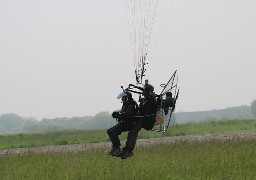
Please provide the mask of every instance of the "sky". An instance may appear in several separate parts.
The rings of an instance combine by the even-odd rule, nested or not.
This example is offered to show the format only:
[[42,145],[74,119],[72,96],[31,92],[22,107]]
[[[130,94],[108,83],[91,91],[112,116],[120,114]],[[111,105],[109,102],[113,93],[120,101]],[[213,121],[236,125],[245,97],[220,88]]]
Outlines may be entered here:
[[[111,112],[121,107],[120,100],[115,97],[122,91],[120,85],[126,87],[131,83],[135,84],[134,65],[130,43],[129,30],[126,14],[124,0],[43,0],[22,0],[0,0],[0,114],[14,113],[24,117],[33,117],[38,119],[47,118],[92,116],[103,111]],[[250,105],[252,101],[256,99],[256,84],[254,79],[256,75],[256,0],[160,0],[157,17],[148,54],[150,58],[148,62],[146,76],[150,83],[155,86],[155,92],[159,93],[161,89],[159,85],[166,82],[176,69],[178,72],[180,93],[175,112],[201,111],[245,105]]]

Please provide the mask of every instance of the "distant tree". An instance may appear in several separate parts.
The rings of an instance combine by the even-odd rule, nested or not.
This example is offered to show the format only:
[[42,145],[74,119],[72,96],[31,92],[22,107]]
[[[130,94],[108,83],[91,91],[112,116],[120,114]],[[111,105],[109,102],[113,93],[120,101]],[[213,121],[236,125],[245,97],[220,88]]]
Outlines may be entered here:
[[15,133],[20,132],[23,126],[27,119],[21,117],[15,114],[11,113],[9,114],[4,114],[0,116],[0,133]]
[[115,119],[113,119],[109,112],[108,112],[104,111],[106,112],[101,112],[97,114],[94,117],[92,125],[91,123],[92,129],[102,129],[111,127],[114,124],[112,123],[116,123]]
[[251,110],[254,117],[255,119],[256,117],[256,100],[252,100],[254,101],[251,103]]
[[36,119],[32,119],[32,118],[28,120],[27,120],[22,129],[22,132],[41,132],[39,125],[39,123]]
[[211,115],[207,115],[205,118],[206,121],[216,121],[218,119],[215,115],[209,114]]

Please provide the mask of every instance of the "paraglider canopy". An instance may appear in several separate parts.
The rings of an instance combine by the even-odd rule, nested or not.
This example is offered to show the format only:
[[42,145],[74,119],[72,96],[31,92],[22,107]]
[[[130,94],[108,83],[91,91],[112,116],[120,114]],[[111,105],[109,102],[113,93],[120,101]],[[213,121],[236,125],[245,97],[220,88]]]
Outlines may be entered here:
[[147,62],[147,60],[148,50],[152,33],[158,5],[159,4],[159,0],[125,0],[125,4],[127,16],[130,35],[131,44],[132,52],[132,57],[134,61],[135,73],[137,83],[142,83],[142,79],[145,75],[145,70],[146,72],[145,66]]
[[[134,61],[135,75],[137,84],[143,84],[143,79],[146,73],[146,66],[149,62],[153,55],[154,50],[152,46],[156,47],[162,33],[167,20],[168,15],[171,10],[173,0],[124,0],[125,4],[126,11],[129,31],[133,63]],[[160,30],[158,32],[155,30]]]

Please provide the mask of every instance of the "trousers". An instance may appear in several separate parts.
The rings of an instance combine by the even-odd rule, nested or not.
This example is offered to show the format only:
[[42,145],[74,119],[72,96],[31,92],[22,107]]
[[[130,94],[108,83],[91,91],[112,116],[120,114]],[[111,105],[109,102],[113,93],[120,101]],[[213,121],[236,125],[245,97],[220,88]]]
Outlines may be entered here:
[[128,135],[126,143],[126,148],[131,151],[135,148],[136,143],[138,136],[139,131],[140,131],[143,126],[143,122],[144,118],[139,118],[136,123],[131,129],[128,134]]
[[114,147],[118,147],[121,146],[120,140],[119,138],[119,134],[120,136],[122,132],[124,132],[128,131],[132,129],[133,125],[132,123],[119,122],[119,123],[107,130],[107,133],[112,143],[113,148]]

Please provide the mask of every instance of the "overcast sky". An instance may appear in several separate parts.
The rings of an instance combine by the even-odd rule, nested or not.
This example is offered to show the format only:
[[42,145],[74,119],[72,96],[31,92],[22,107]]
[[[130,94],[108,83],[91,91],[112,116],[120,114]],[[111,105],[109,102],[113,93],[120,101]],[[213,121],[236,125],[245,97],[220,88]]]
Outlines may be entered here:
[[[0,114],[13,113],[26,117],[44,118],[67,117],[94,115],[102,111],[112,111],[121,107],[120,100],[116,99],[121,90],[120,85],[126,86],[130,83],[135,83],[134,70],[124,0],[8,0],[0,0]],[[159,84],[166,82],[175,70],[178,69],[180,93],[176,111],[196,111],[218,109],[235,106],[248,105],[256,98],[256,0],[168,0],[160,1],[159,12],[163,16],[157,20],[154,29],[156,41],[152,40],[151,49],[148,53],[150,57],[146,77],[155,87],[157,94],[160,90]],[[163,21],[171,8],[165,26]]]

